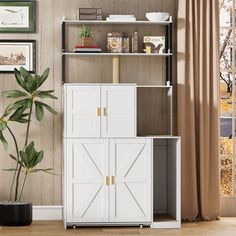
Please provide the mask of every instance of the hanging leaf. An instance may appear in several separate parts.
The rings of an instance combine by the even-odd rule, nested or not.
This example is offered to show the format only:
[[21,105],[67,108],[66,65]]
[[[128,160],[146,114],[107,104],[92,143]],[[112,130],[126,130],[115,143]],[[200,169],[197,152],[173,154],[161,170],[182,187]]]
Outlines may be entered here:
[[42,102],[37,101],[37,103],[44,107],[45,108],[50,112],[54,114],[57,114],[57,112],[52,108],[48,105]]
[[48,77],[49,75],[49,71],[50,71],[48,67],[43,73],[41,77],[40,75],[40,78],[37,82],[37,88],[39,88],[45,81]]
[[39,102],[35,101],[35,109],[36,117],[38,121],[42,121],[44,115],[44,111],[43,107]]
[[18,90],[10,90],[12,91],[7,91],[3,92],[3,96],[4,95],[8,98],[12,98],[27,97],[28,95],[28,94],[22,91]]
[[0,139],[6,151],[8,147],[8,144],[6,140],[3,135],[2,131],[0,131]]

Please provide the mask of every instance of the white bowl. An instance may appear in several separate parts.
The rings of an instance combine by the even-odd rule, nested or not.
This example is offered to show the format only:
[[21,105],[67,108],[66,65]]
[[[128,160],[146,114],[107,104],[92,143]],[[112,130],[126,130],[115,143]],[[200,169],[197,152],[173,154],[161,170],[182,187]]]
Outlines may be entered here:
[[146,13],[146,17],[148,20],[153,22],[164,21],[168,20],[168,19],[170,15],[169,13],[161,12],[148,12],[150,13]]

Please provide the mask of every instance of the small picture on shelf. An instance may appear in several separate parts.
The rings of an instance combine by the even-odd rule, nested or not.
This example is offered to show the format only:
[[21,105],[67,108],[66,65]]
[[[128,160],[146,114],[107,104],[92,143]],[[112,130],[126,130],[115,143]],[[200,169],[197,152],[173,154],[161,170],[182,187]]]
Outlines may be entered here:
[[121,32],[111,32],[107,34],[107,52],[110,53],[129,53],[129,37],[127,33]]
[[144,35],[143,40],[144,49],[143,49],[145,53],[156,53],[161,54],[165,53],[166,50],[165,45],[165,37],[163,36],[145,36]]

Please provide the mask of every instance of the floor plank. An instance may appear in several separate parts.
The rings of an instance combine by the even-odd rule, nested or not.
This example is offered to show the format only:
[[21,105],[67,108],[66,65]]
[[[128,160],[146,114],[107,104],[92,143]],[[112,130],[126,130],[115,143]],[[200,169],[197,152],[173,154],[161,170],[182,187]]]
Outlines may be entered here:
[[186,223],[182,224],[182,229],[151,229],[147,227],[142,229],[135,227],[106,227],[108,228],[100,227],[80,228],[74,229],[64,230],[63,225],[61,221],[35,221],[31,226],[23,227],[0,227],[0,235],[9,236],[71,236],[75,235],[108,236],[132,236],[136,235],[145,236],[171,236],[195,236],[199,235],[204,236],[236,236],[236,218],[222,218],[221,220],[212,222],[208,222]]

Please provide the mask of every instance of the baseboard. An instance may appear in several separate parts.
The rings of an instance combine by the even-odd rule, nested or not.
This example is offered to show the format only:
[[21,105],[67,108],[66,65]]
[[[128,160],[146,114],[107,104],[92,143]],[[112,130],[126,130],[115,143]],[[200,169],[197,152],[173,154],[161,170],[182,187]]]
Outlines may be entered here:
[[48,205],[46,206],[33,206],[33,220],[62,220],[62,206],[58,205],[54,206]]

